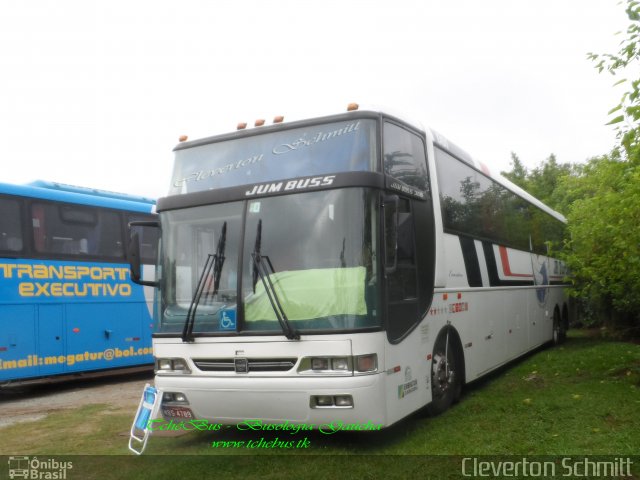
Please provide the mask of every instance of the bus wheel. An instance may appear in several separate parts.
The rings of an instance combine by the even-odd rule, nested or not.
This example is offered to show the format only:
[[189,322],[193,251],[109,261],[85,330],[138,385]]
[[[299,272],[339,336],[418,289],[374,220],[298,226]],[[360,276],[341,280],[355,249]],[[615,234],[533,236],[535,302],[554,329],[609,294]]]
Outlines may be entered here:
[[567,306],[566,303],[563,307],[561,318],[561,342],[563,342],[564,343],[567,339],[567,332],[569,328],[569,311]]
[[453,343],[450,338],[448,331],[439,337],[435,345],[432,360],[431,377],[432,400],[427,409],[430,415],[437,415],[447,410],[451,404],[460,397],[461,388],[460,377],[457,371],[458,367]]
[[560,317],[559,311],[557,308],[554,310],[553,321],[553,328],[552,339],[553,345],[560,345],[563,341],[565,337],[566,333],[564,331],[563,323]]

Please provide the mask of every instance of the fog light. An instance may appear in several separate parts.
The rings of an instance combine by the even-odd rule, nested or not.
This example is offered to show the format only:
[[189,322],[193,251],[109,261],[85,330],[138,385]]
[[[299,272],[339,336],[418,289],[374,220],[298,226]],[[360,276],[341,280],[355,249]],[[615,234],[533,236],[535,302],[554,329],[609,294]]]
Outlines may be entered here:
[[339,395],[341,396],[336,396],[334,397],[335,405],[338,407],[353,407],[353,400],[351,395]]
[[171,392],[164,392],[163,395],[162,401],[165,402],[172,402],[174,399],[174,394]]
[[190,404],[189,403],[185,394],[180,392],[163,392],[162,404],[173,403]]
[[324,407],[333,406],[333,396],[321,395],[319,396],[312,397],[315,399],[315,405],[320,407]]

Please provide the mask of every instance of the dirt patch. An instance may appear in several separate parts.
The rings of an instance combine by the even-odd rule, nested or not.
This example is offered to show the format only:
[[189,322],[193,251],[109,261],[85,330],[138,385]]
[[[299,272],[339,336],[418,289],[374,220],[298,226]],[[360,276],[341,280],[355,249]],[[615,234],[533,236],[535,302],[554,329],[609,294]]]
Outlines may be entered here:
[[123,377],[113,377],[94,379],[86,379],[55,384],[43,385],[5,389],[0,389],[0,408],[3,414],[0,420],[0,428],[8,426],[16,423],[41,420],[51,413],[62,410],[71,409],[90,404],[107,404],[116,409],[120,408],[131,411],[133,416],[138,405],[145,383],[153,383],[153,372],[145,372]]

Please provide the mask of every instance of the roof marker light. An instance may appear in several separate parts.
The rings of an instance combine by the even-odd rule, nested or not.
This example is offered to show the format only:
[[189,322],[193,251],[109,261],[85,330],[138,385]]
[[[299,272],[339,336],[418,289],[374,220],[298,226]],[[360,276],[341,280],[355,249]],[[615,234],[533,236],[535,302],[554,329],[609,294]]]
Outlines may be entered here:
[[347,111],[355,111],[359,109],[359,105],[356,103],[349,103],[347,107]]
[[180,141],[178,142],[183,142],[187,141],[188,137],[187,135],[181,135],[178,140]]
[[279,115],[275,117],[274,117],[273,121],[274,125],[276,123],[282,123],[284,120],[284,116]]
[[239,122],[237,125],[237,130],[242,130],[246,128],[247,127],[247,123],[245,122]]
[[263,119],[257,119],[255,122],[255,127],[259,127],[264,125],[265,124],[265,120]]

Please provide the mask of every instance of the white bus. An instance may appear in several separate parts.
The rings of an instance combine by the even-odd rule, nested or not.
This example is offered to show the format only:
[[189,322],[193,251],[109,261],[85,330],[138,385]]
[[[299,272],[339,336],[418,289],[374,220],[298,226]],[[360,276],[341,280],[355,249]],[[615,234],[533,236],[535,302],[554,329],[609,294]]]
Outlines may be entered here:
[[[155,385],[164,392],[162,411],[165,418],[204,419],[221,424],[237,424],[251,418],[270,423],[389,426],[424,406],[438,414],[458,399],[462,386],[543,344],[562,341],[571,311],[565,291],[563,264],[549,255],[561,246],[565,219],[431,130],[380,111],[362,111],[351,105],[347,112],[327,117],[251,128],[178,145],[169,195],[157,202],[162,237],[156,279],[145,283],[157,286],[153,342],[156,361]],[[132,276],[140,278],[135,259],[136,237],[132,236]]]

